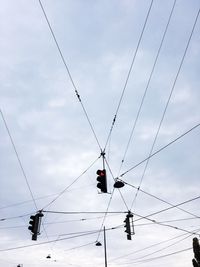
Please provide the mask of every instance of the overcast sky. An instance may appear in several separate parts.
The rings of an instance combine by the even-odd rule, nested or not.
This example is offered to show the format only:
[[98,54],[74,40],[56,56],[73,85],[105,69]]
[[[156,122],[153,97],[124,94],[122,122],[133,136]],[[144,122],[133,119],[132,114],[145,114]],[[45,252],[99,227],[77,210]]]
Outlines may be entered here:
[[[115,229],[106,231],[108,267],[150,266],[185,267],[192,266],[192,239],[200,232],[199,215],[200,198],[176,208],[147,217],[155,222],[140,218],[200,196],[199,189],[200,127],[198,126],[144,163],[132,168],[151,154],[174,140],[200,123],[200,35],[199,0],[160,1],[136,0],[41,0],[1,0],[0,19],[0,209],[0,264],[5,267],[13,267],[18,265],[38,267],[52,266],[83,267],[104,266],[104,247],[95,246],[96,241],[103,243],[102,227]],[[29,229],[29,217],[41,209],[45,210],[41,232],[37,241],[32,241]],[[101,194],[97,188],[96,171],[103,168],[103,159],[99,156],[105,147],[108,194]],[[134,215],[135,234],[131,241],[127,240],[123,221],[129,209]],[[121,190],[113,190],[114,178],[119,177],[127,183]],[[47,211],[81,212],[77,214],[66,214],[48,213]],[[105,211],[118,213],[105,215]],[[51,260],[45,257],[50,254]],[[135,190],[139,185],[141,190]],[[46,17],[51,26],[50,30]],[[52,29],[57,45],[51,31]]]

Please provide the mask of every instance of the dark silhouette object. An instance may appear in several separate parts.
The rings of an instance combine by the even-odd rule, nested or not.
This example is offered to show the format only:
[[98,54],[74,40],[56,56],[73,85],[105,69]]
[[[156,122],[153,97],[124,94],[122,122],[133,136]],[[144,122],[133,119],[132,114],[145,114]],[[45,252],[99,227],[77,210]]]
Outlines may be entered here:
[[40,233],[40,229],[41,219],[44,215],[40,212],[35,215],[30,216],[29,227],[27,228],[31,231],[32,235],[32,240],[35,240],[36,242],[37,238],[37,237]]
[[97,186],[101,191],[103,193],[107,193],[107,183],[106,170],[104,169],[102,170],[97,170],[96,174],[98,175],[97,180],[98,181]]
[[124,228],[125,226],[125,231],[127,234],[127,240],[132,240],[131,235],[135,234],[134,233],[134,230],[132,230],[133,228],[133,215],[129,210],[124,221],[125,225]]
[[197,238],[193,238],[193,245],[194,259],[192,261],[194,267],[200,267],[200,249],[199,240]]
[[49,259],[51,258],[51,255],[49,253],[46,258]]
[[119,188],[117,189],[124,187],[124,183],[122,181],[116,180],[114,184],[114,188]]

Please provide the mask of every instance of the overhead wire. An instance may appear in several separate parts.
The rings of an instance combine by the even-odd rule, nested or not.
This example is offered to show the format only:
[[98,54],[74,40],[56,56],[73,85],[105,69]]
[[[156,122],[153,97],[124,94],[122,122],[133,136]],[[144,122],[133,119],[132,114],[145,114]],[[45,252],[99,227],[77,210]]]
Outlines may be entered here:
[[[189,47],[190,42],[192,38],[198,19],[200,11],[200,9],[199,9],[195,18],[194,23],[185,48],[181,61],[172,86],[170,93],[165,106],[160,122],[152,145],[150,150],[149,157],[153,152],[153,150],[157,140],[161,127],[165,117],[173,92],[175,88],[176,83],[178,78],[187,52]],[[145,165],[140,181],[138,188],[138,190],[136,193],[132,203],[131,208],[132,208],[135,201],[139,192],[140,188],[142,183],[148,166],[150,158],[146,161]]]
[[88,168],[87,168],[76,178],[66,187],[57,195],[54,199],[44,206],[42,210],[45,209],[51,205],[60,197],[75,183],[91,168],[98,160],[101,156],[100,156],[96,159],[90,164]]
[[163,258],[179,254],[193,249],[192,248],[191,246],[190,248],[188,248],[180,250],[170,253],[162,255],[157,257],[151,258],[145,260],[137,261],[133,263],[130,264],[134,264],[143,263],[149,262]]
[[110,138],[116,121],[118,114],[122,101],[122,100],[124,96],[125,91],[127,87],[127,86],[134,63],[138,52],[141,41],[146,27],[147,23],[151,10],[153,4],[153,0],[151,0],[150,5],[148,9],[144,24],[138,41],[136,49],[134,53],[130,67],[127,75],[123,89],[121,94],[117,108],[113,119],[109,133],[106,141],[105,146],[103,151],[105,151]]
[[[155,196],[155,195],[141,189],[140,188],[140,192],[141,192],[147,195],[160,201],[173,207],[175,206],[171,203],[159,197]],[[197,215],[186,210],[181,208],[178,206],[179,207],[174,207],[184,212],[185,213],[186,213],[193,216],[194,217],[198,219],[200,219],[200,216],[197,216]],[[137,190],[139,188],[135,186],[129,183],[128,183],[121,179],[117,179],[120,181],[121,181],[125,184],[131,187],[132,187]]]
[[200,126],[200,123],[198,123],[191,128],[171,141],[167,144],[162,147],[154,152],[150,155],[130,168],[126,171],[119,175],[121,177],[122,177],[139,166],[147,161],[165,149],[185,136]]
[[57,39],[52,27],[48,18],[47,14],[41,1],[42,0],[38,0],[39,2],[39,4],[44,15],[45,19],[47,23],[52,36],[58,50],[60,56],[64,65],[71,83],[73,87],[77,98],[81,105],[83,111],[85,115],[90,127],[100,151],[102,151],[102,149],[99,141],[97,137],[96,133],[89,117],[85,107],[81,99],[80,93],[79,93],[74,81],[73,78],[63,54]]
[[[128,209],[129,211],[128,206],[124,198],[120,189],[118,189],[119,193],[124,204],[127,209],[127,211]],[[115,181],[115,179],[112,171],[106,158],[105,156],[105,161],[108,168],[114,181]]]
[[[169,220],[161,221],[161,223],[165,223],[178,222],[196,220],[199,218],[191,217],[189,218],[185,218],[177,219]],[[143,223],[139,224],[135,224],[135,228],[136,227],[152,225],[152,223]]]
[[[128,256],[142,252],[146,251],[144,250],[148,250],[150,249],[161,245],[169,242],[184,236],[188,235],[188,233],[182,233],[184,234],[180,234],[176,236],[165,240],[157,243],[155,243],[151,245],[144,247],[140,249],[138,249],[132,252],[116,257],[110,260],[110,262],[114,261],[119,260],[122,258],[128,257]],[[200,229],[197,229],[197,231],[200,230]]]
[[180,243],[185,240],[191,237],[192,235],[190,234],[185,237],[177,241],[173,242],[173,243],[166,246],[150,253],[144,255],[133,259],[130,259],[128,263],[127,261],[127,264],[131,264],[138,261],[143,259],[149,256],[151,256],[157,253],[165,250]]
[[1,109],[0,110],[1,116],[5,127],[10,140],[14,151],[18,162],[24,178],[28,189],[32,199],[36,209],[37,211],[38,209],[33,193],[30,185],[24,168],[18,152],[13,138],[10,131],[4,115]]
[[[24,178],[32,199],[36,209],[36,211],[38,211],[38,207],[37,206],[36,201],[31,188],[29,183],[28,178],[26,174],[20,158],[19,155],[18,151],[17,151],[15,143],[13,138],[11,134],[7,123],[3,113],[1,109],[0,110],[1,116],[2,118],[6,129],[12,145],[14,151],[18,162]],[[47,233],[44,227],[43,223],[42,221],[42,226],[46,236],[49,241],[49,239]]]
[[[57,239],[43,242],[31,244],[28,245],[18,246],[13,247],[4,249],[0,249],[0,252],[15,250],[27,248],[32,247],[43,245],[44,245],[55,242],[55,241],[58,242],[56,241],[62,241],[71,239],[85,236],[96,234],[96,233],[100,231],[99,230],[95,230],[93,231],[89,231],[82,234],[74,235],[69,237],[63,238],[61,238],[58,240]],[[105,229],[105,231],[108,231],[115,230],[119,228],[119,226],[115,226],[117,227],[113,227]]]
[[110,205],[114,194],[115,189],[113,188],[110,198],[108,203],[107,208],[105,213],[101,224],[100,229],[97,236],[97,242],[99,240],[100,234],[101,233],[104,226],[105,221],[107,216]]
[[123,155],[120,167],[118,173],[122,172],[121,171],[122,166],[124,163],[130,144],[132,138],[141,112],[144,102],[152,77],[158,60],[165,38],[167,32],[172,16],[176,4],[176,0],[174,0],[172,7],[167,23],[162,37],[161,42],[158,49],[153,65],[148,81],[143,94],[139,108],[137,112],[135,120],[133,124],[129,138],[126,146],[125,151]]
[[187,200],[177,204],[161,210],[154,212],[146,216],[139,216],[142,217],[136,220],[134,220],[134,222],[139,221],[142,219],[145,219],[158,214],[165,212],[178,207],[189,203],[197,200],[200,199],[200,196],[196,196],[198,197],[195,197],[191,199]]

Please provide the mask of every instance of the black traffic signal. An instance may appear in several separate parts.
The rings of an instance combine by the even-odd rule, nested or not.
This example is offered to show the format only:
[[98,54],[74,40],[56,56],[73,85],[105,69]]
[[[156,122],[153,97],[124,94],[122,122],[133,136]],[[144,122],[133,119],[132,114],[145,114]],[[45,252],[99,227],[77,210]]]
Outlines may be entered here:
[[125,226],[124,224],[125,230],[125,231],[127,234],[127,240],[131,240],[131,235],[134,234],[134,231],[131,231],[131,226],[133,229],[133,221],[130,222],[130,217],[131,219],[133,218],[133,214],[129,211],[127,215],[126,216],[125,221],[124,219]]
[[107,185],[106,170],[104,169],[102,170],[97,170],[97,172],[96,172],[98,176],[97,178],[98,184],[97,182],[97,186],[101,191],[103,193],[107,193]]
[[29,227],[27,228],[31,231],[32,235],[32,240],[37,240],[37,236],[39,233],[40,232],[41,218],[41,217],[45,216],[40,212],[35,215],[30,216]]
[[194,259],[192,261],[194,267],[200,267],[200,249],[199,240],[197,238],[193,238],[193,245]]

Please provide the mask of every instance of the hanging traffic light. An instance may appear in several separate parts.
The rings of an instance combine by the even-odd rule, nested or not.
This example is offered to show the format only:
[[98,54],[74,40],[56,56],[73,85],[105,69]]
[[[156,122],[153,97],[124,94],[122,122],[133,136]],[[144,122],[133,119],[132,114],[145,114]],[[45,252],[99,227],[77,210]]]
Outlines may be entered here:
[[30,219],[29,224],[30,224],[28,228],[31,231],[32,235],[32,240],[37,240],[37,236],[39,233],[40,232],[41,218],[41,217],[45,216],[40,212],[35,215],[30,216]]
[[193,245],[194,259],[192,261],[194,267],[199,267],[200,265],[200,247],[199,240],[197,238],[193,238]]
[[[131,235],[135,234],[134,233],[133,226],[133,221],[132,217],[133,219],[133,215],[129,210],[124,221],[125,225],[124,228],[125,226],[125,231],[127,234],[127,240],[131,240]],[[131,218],[131,222],[130,220]],[[132,227],[132,231],[131,229]]]
[[107,193],[107,183],[106,174],[106,170],[104,169],[102,170],[97,170],[96,174],[97,173],[98,174],[97,181],[98,181],[97,186],[101,191],[103,193]]

